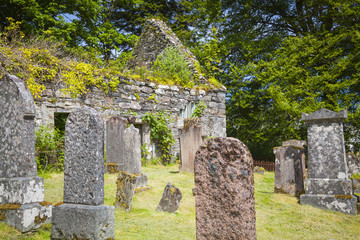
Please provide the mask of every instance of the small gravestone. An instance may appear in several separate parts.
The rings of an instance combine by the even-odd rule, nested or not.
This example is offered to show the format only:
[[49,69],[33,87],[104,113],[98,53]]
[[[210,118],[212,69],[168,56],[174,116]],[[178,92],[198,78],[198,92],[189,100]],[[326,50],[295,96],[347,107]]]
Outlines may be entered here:
[[198,240],[207,239],[256,239],[256,229],[254,187],[253,160],[250,152],[246,146],[240,141],[234,138],[223,138],[219,137],[206,141],[196,153],[195,162],[195,190],[196,212],[196,236]]
[[137,183],[137,175],[133,174],[129,174],[125,172],[121,171],[119,174],[117,181],[117,187],[115,205],[116,208],[122,208],[126,210],[130,210],[131,209],[131,205]]
[[273,148],[273,151],[275,155],[275,180],[274,193],[282,193],[289,194],[295,196],[300,196],[300,194],[304,193],[304,167],[303,163],[304,155],[304,147],[301,146],[301,143],[299,143],[295,140],[291,140],[283,143],[283,146]]
[[180,151],[180,155],[181,163],[180,170],[183,171],[194,172],[194,160],[196,152],[202,143],[202,141],[203,131],[201,126],[198,126],[197,122],[190,118],[191,119],[185,119],[184,122],[184,128],[179,130]]
[[64,204],[56,206],[53,210],[52,229],[51,239],[114,239],[114,207],[103,205],[104,201],[104,149],[103,145],[104,135],[104,128],[101,116],[93,109],[86,107],[82,107],[69,115],[66,123],[65,138],[65,154],[64,177]]
[[42,224],[50,221],[52,205],[44,204],[44,192],[43,179],[37,176],[37,168],[35,160],[35,125],[34,121],[35,115],[35,107],[33,98],[30,92],[23,82],[17,77],[10,75],[5,75],[0,81],[0,164],[0,221],[5,220],[7,224],[16,228],[22,232],[26,232],[40,227]]
[[117,169],[113,172],[117,173],[122,171],[131,174],[135,174],[137,179],[137,187],[145,187],[147,184],[147,179],[146,175],[141,174],[141,141],[140,137],[139,130],[132,125],[132,124],[127,128],[128,121],[122,117],[116,116],[111,118],[107,121],[106,126],[106,157],[108,168],[108,170],[110,165],[112,169]]
[[348,152],[346,156],[347,160],[348,170],[348,177],[352,179],[354,193],[360,194],[360,158],[353,153],[352,152]]
[[164,211],[172,213],[175,213],[178,208],[179,208],[180,202],[182,198],[182,194],[180,190],[176,187],[170,183],[167,183],[166,187],[165,188],[161,199],[158,206],[157,205],[156,211]]
[[347,113],[345,109],[338,113],[325,109],[321,109],[311,114],[303,114],[302,119],[308,125],[308,176],[305,182],[305,195],[300,195],[300,203],[310,205],[318,208],[331,210],[351,214],[356,214],[356,207],[357,197],[353,195],[352,183],[348,176],[348,171],[346,159],[343,130],[343,122],[347,117]]
[[265,169],[263,167],[255,166],[254,169],[254,173],[258,173],[259,174],[264,175]]

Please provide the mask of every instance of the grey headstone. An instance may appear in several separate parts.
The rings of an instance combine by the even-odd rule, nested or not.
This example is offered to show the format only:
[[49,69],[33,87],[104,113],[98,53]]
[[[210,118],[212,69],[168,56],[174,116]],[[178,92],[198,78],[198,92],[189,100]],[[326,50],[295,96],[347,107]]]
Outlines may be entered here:
[[360,158],[353,153],[351,152],[347,153],[346,155],[348,170],[348,176],[349,178],[353,176],[355,174],[360,174]]
[[120,117],[113,117],[107,122],[106,143],[107,152],[106,150],[107,159],[106,157],[107,163],[113,163],[117,164],[117,170],[122,171],[133,174],[141,174],[141,142],[140,137],[139,130],[132,125],[129,127],[127,127],[127,121]]
[[17,77],[10,75],[5,75],[0,81],[0,137],[0,178],[19,177],[33,177],[37,175],[37,168],[35,160],[35,125],[34,121],[35,115],[35,107],[32,95],[22,81]]
[[311,205],[315,207],[343,212],[343,213],[356,214],[356,205],[357,197],[352,194],[352,182],[348,177],[343,130],[343,121],[347,118],[347,113],[344,109],[338,113],[325,109],[321,109],[311,114],[303,114],[302,120],[305,121],[308,127],[308,177],[305,181],[305,195],[300,196],[300,203]]
[[303,163],[304,147],[296,147],[289,145],[285,145],[287,146],[275,147],[273,150],[275,157],[275,182],[274,191],[277,193],[284,193],[289,194],[294,196],[298,196],[304,192],[304,176]]
[[102,205],[104,201],[104,129],[103,120],[98,112],[93,109],[86,107],[82,107],[69,115],[66,122],[65,139],[65,153],[64,176],[64,203],[72,203],[94,205]]
[[126,210],[130,210],[131,209],[131,205],[137,183],[137,175],[131,174],[121,171],[119,174],[117,181],[117,187],[115,205],[116,208],[122,208]]
[[178,208],[179,208],[180,202],[182,198],[182,194],[180,190],[176,187],[170,183],[167,183],[166,187],[165,188],[161,199],[158,206],[157,205],[156,211],[164,211],[172,213],[175,213]]

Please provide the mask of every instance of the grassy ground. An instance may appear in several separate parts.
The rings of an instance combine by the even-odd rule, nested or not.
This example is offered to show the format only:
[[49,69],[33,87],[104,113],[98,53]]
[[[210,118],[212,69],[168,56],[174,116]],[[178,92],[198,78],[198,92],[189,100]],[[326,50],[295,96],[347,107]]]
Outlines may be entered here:
[[[115,210],[115,229],[116,239],[195,239],[195,200],[192,195],[193,181],[193,175],[188,173],[179,173],[177,166],[166,167],[160,166],[143,167],[143,172],[148,175],[148,182],[152,189],[136,195],[133,200],[131,212],[126,212],[120,209]],[[265,175],[255,174],[255,187],[257,230],[258,239],[340,239],[360,239],[360,216],[352,216],[318,209],[308,206],[298,205],[298,199],[282,194],[273,194],[274,172],[265,172]],[[157,212],[155,210],[160,199],[164,188],[168,181],[181,189],[183,196],[180,206],[176,214]],[[51,229],[50,223],[34,233],[21,234],[4,223],[0,223],[0,239],[50,239]],[[49,174],[45,177],[45,200],[55,203],[62,201],[63,174]],[[105,175],[105,204],[110,205],[114,203],[116,188],[115,183],[116,175]]]

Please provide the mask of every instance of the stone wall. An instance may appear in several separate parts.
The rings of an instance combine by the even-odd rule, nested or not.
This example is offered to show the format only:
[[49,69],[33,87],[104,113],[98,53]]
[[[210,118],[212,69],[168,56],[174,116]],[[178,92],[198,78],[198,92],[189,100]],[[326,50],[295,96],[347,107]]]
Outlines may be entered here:
[[152,82],[137,81],[121,77],[121,81],[116,91],[107,93],[107,94],[95,88],[89,89],[89,93],[75,99],[73,99],[70,95],[62,93],[61,86],[49,84],[40,99],[35,99],[36,107],[36,125],[54,124],[54,113],[69,113],[82,106],[86,106],[94,108],[101,113],[105,122],[113,116],[121,115],[126,117],[132,114],[137,116],[136,124],[142,124],[141,120],[141,116],[148,112],[154,112],[164,110],[171,115],[174,121],[170,125],[176,139],[176,143],[173,150],[175,155],[179,153],[179,133],[178,129],[183,127],[183,119],[190,117],[196,103],[202,100],[207,106],[201,119],[201,124],[204,129],[204,134],[208,136],[225,137],[226,133],[225,98],[225,88],[220,89],[202,90],[191,89],[175,86],[160,85]]

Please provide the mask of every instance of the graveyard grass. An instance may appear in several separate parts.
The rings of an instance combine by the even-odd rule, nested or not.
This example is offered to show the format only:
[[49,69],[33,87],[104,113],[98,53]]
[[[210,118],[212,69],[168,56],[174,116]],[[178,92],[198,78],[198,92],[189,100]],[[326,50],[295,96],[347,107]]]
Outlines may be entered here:
[[[148,177],[148,182],[152,189],[148,191],[135,195],[130,213],[116,208],[115,212],[115,233],[116,239],[195,239],[195,199],[192,195],[193,181],[193,175],[185,172],[179,173],[178,166],[152,166],[143,167],[143,171]],[[344,214],[317,209],[309,206],[298,205],[298,199],[284,194],[273,194],[274,172],[265,172],[265,175],[255,174],[255,187],[257,230],[258,239],[360,239],[360,216],[351,216]],[[155,211],[167,182],[171,183],[180,188],[183,194],[183,198],[176,214]],[[62,202],[63,180],[63,174],[54,173],[43,176],[45,180],[45,200],[53,203]],[[4,223],[0,223],[0,239],[50,239],[51,225],[47,224],[38,231],[22,235],[17,231]],[[105,174],[105,204],[110,205],[114,204],[116,188],[115,182],[116,174]]]

